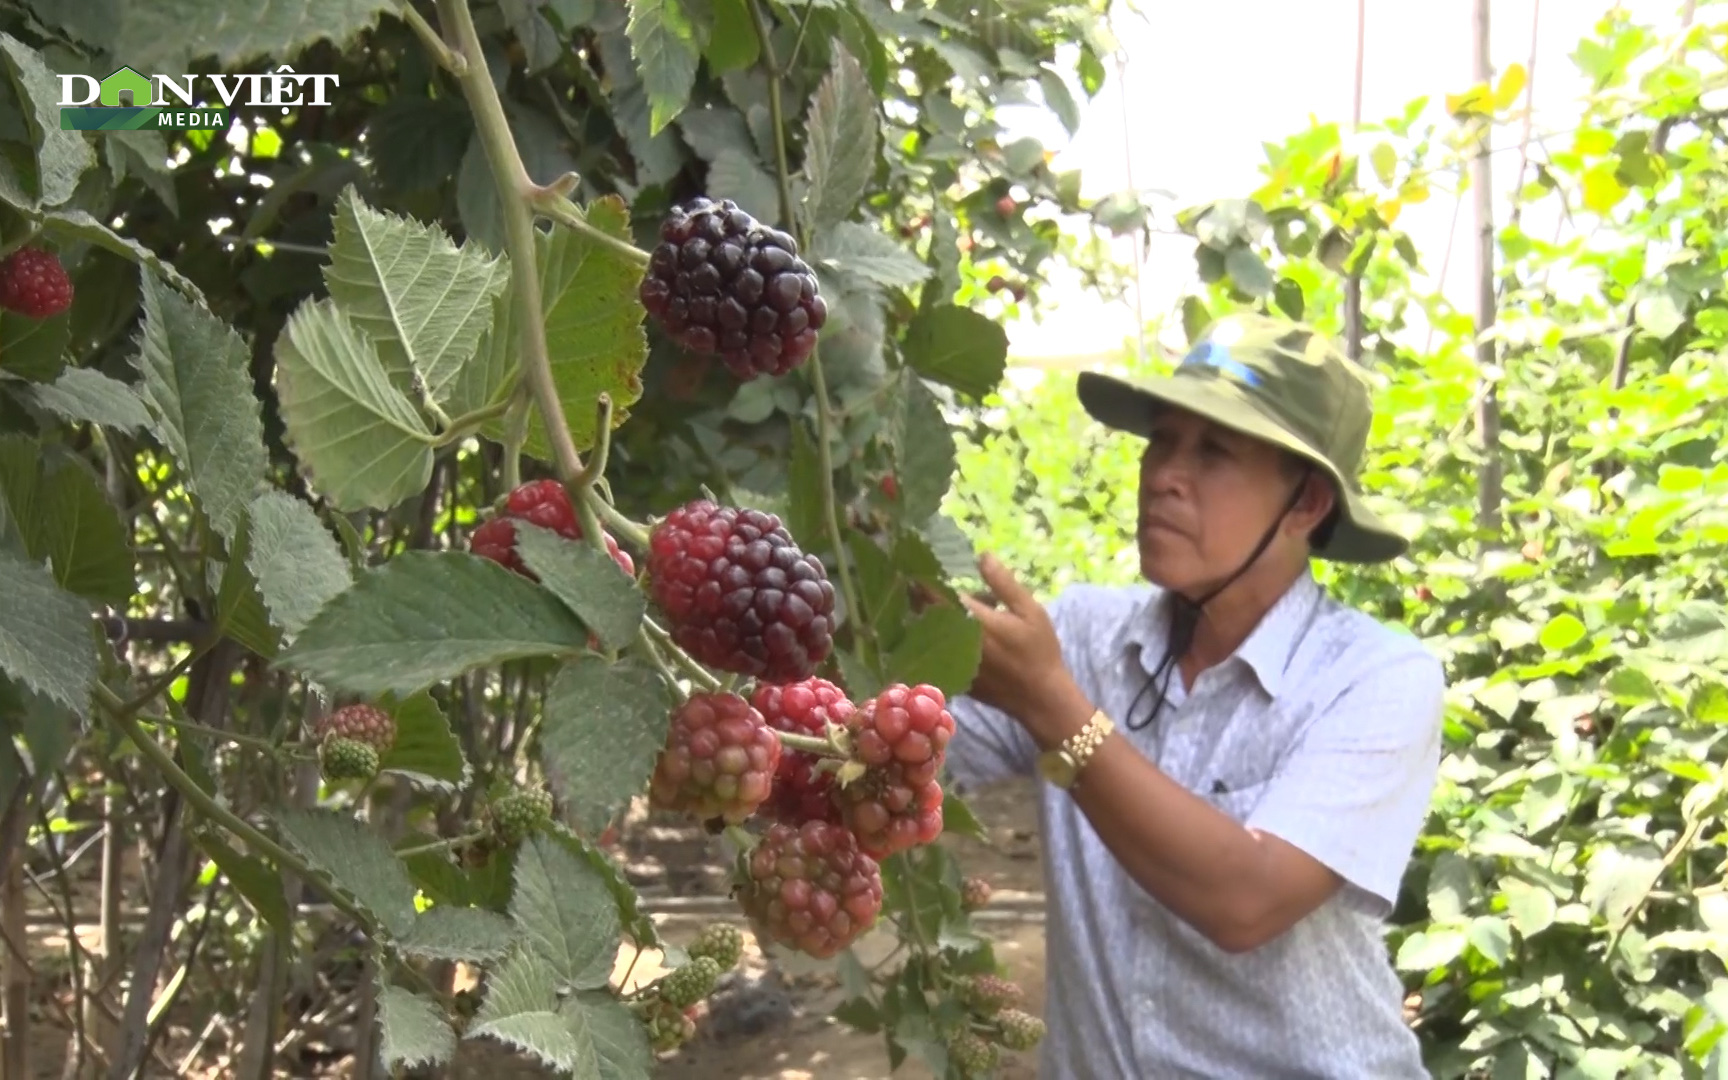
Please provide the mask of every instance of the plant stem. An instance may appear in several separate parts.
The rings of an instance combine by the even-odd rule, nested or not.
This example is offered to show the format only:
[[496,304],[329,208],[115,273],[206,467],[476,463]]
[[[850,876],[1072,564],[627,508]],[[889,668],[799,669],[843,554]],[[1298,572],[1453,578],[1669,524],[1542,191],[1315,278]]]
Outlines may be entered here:
[[613,412],[611,399],[608,393],[603,392],[598,395],[596,406],[596,443],[582,472],[572,482],[582,488],[589,488],[603,476],[608,462],[611,437]]
[[550,188],[536,188],[527,195],[529,204],[536,210],[556,222],[581,234],[590,240],[619,254],[642,266],[648,265],[650,255],[627,241],[611,235],[589,223],[574,203],[565,196]]
[[814,756],[841,759],[847,756],[841,749],[828,739],[823,737],[801,735],[777,730],[775,734],[785,749],[797,750]]
[[566,483],[582,472],[583,464],[569,431],[550,367],[543,315],[543,302],[529,197],[537,187],[526,172],[485,60],[484,52],[466,0],[438,0],[438,8],[445,30],[454,34],[458,52],[468,61],[460,81],[488,160],[499,196],[505,227],[505,247],[510,261],[512,294],[517,307],[523,375],[532,392],[553,450],[557,472]]
[[[98,684],[97,692],[104,710],[121,731],[168,782],[197,810],[238,837],[259,853],[272,859],[281,867],[307,880],[321,880],[315,870],[305,861],[220,804],[194,780],[182,770],[165,749],[145,732],[135,718],[122,712],[123,702],[105,686]],[[333,905],[358,923],[370,936],[377,933],[372,917],[342,895],[339,889],[326,890]]]
[[721,686],[720,681],[692,658],[672,640],[668,632],[654,623],[652,619],[644,618],[641,631],[667,653],[697,684],[710,691],[718,690]]
[[510,408],[511,400],[505,400],[447,420],[446,429],[440,436],[439,441],[441,445],[448,445],[475,432],[488,421],[505,415]]
[[[832,546],[847,610],[846,614],[873,661],[876,648],[874,632],[866,617],[853,581],[839,520],[833,481],[832,443],[834,439],[834,411],[827,391],[819,346],[811,354],[808,364],[818,408],[818,431],[817,448],[822,478],[823,504],[829,542]],[[774,135],[778,195],[783,222],[798,235],[801,247],[809,244],[808,232],[795,222],[791,192],[791,172],[787,147],[785,118],[780,75],[768,27],[759,0],[746,0],[767,69],[770,117]]]
[[262,738],[224,731],[186,720],[163,718],[153,718],[147,722],[172,729],[178,735],[183,733],[201,735],[212,739],[230,742],[240,746],[249,747],[273,756],[280,753],[280,747]]
[[399,849],[394,853],[400,858],[446,851],[453,851],[485,839],[491,834],[485,831],[477,831],[455,837]]
[[649,547],[650,532],[646,527],[628,518],[601,497],[596,489],[590,487],[587,494],[587,501],[593,505],[595,511],[614,534],[627,540],[638,548],[645,550]]
[[466,61],[460,54],[452,50],[412,5],[412,0],[403,0],[399,14],[441,66],[458,78],[466,72]]

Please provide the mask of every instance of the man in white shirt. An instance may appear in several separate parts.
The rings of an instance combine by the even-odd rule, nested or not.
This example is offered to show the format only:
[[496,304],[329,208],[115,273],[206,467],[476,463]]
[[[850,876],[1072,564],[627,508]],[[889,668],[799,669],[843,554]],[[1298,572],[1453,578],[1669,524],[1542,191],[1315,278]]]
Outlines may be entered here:
[[1382,933],[1432,796],[1440,758],[1444,684],[1442,665],[1416,639],[1326,597],[1310,573],[1310,557],[1369,563],[1398,557],[1408,544],[1361,502],[1356,479],[1372,417],[1368,389],[1353,363],[1309,327],[1241,314],[1215,323],[1170,376],[1137,382],[1084,373],[1078,396],[1095,420],[1147,439],[1140,474],[1138,541],[1145,586],[1069,588],[1045,609],[991,556],[981,564],[998,605],[966,600],[986,632],[982,667],[969,693],[951,702],[958,727],[948,766],[962,790],[1012,775],[1041,774],[1040,815],[1047,888],[1046,1036],[1039,1075],[1052,1078],[1257,1077],[1399,1080],[1428,1075],[1402,1013],[1403,994]]

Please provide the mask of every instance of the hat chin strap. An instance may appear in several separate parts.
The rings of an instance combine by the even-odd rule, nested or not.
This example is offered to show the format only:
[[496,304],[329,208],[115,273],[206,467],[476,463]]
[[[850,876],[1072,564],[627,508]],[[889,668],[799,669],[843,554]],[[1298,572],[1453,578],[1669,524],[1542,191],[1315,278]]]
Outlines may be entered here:
[[[1166,647],[1158,666],[1130,705],[1125,723],[1132,730],[1140,730],[1152,722],[1162,710],[1167,701],[1169,681],[1176,669],[1177,662],[1192,649],[1204,607],[1250,570],[1270,545],[1283,521],[1299,501],[1312,472],[1310,468],[1305,470],[1284,507],[1267,527],[1255,548],[1236,570],[1197,599],[1173,590],[1172,619]],[[1133,714],[1142,696],[1156,685],[1158,689],[1151,712],[1141,721],[1135,722]]]

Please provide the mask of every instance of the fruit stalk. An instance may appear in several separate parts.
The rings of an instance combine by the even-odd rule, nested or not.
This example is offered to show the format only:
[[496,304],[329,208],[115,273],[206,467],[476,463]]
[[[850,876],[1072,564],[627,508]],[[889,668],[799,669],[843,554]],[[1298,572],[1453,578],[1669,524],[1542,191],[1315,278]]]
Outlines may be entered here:
[[649,253],[624,240],[604,232],[588,223],[575,205],[565,196],[553,188],[536,186],[531,189],[527,196],[530,204],[535,210],[561,225],[579,233],[591,241],[629,258],[638,265],[647,266],[650,257]]
[[[823,507],[828,538],[833,549],[848,621],[853,623],[873,663],[875,648],[874,633],[854,585],[839,521],[833,478],[832,442],[834,437],[833,408],[827,392],[819,344],[812,352],[809,361],[813,390],[818,404],[818,437],[816,441],[822,481]],[[801,248],[807,248],[810,241],[808,231],[798,223],[794,213],[780,70],[776,59],[769,28],[759,0],[746,0],[766,70],[771,125],[774,132],[777,189],[782,219],[797,238]]]
[[523,377],[530,387],[553,450],[558,477],[568,483],[583,472],[583,463],[569,432],[550,366],[530,201],[537,187],[526,172],[494,85],[467,0],[437,0],[440,22],[456,39],[456,51],[466,62],[459,81],[469,105],[499,193],[505,228],[505,249],[510,262],[512,295],[517,307]]
[[844,748],[834,741],[823,737],[801,735],[783,731],[775,731],[784,749],[796,750],[816,756],[837,759],[845,759],[848,755]]

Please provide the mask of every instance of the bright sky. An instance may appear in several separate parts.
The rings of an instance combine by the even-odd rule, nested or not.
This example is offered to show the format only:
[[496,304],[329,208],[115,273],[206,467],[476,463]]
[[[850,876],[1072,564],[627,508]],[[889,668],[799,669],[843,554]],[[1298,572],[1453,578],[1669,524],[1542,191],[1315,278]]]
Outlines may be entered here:
[[[1080,168],[1087,199],[1130,187],[1171,191],[1178,207],[1214,198],[1244,196],[1259,184],[1263,141],[1278,140],[1316,120],[1350,123],[1358,0],[1211,0],[1135,0],[1138,16],[1118,0],[1115,26],[1126,63],[1121,76],[1113,69],[1100,96],[1082,104],[1083,124],[1073,140],[1051,117],[1016,117],[1014,137],[1031,134],[1059,153],[1054,168]],[[1398,113],[1409,100],[1428,94],[1432,109],[1472,84],[1473,0],[1366,0],[1363,120],[1370,121]],[[1047,292],[1036,322],[1024,318],[1008,326],[1012,364],[1037,364],[1063,358],[1082,363],[1104,363],[1132,348],[1137,325],[1132,297],[1108,302],[1070,282]],[[1569,54],[1610,6],[1619,6],[1665,35],[1678,28],[1679,0],[1548,0],[1540,5],[1534,85],[1537,133],[1565,128],[1585,87]],[[1143,310],[1148,321],[1170,310],[1193,266],[1191,240],[1155,235],[1142,268]],[[1490,28],[1495,76],[1511,63],[1529,64],[1534,0],[1494,0]],[[1431,269],[1438,269],[1456,201],[1440,193],[1399,218]],[[1466,205],[1447,276],[1447,292],[1467,309],[1475,267]],[[1516,149],[1494,155],[1494,187],[1503,192],[1515,182]],[[1496,130],[1496,147],[1517,145],[1517,124]],[[1118,258],[1133,262],[1132,242],[1122,238]]]

